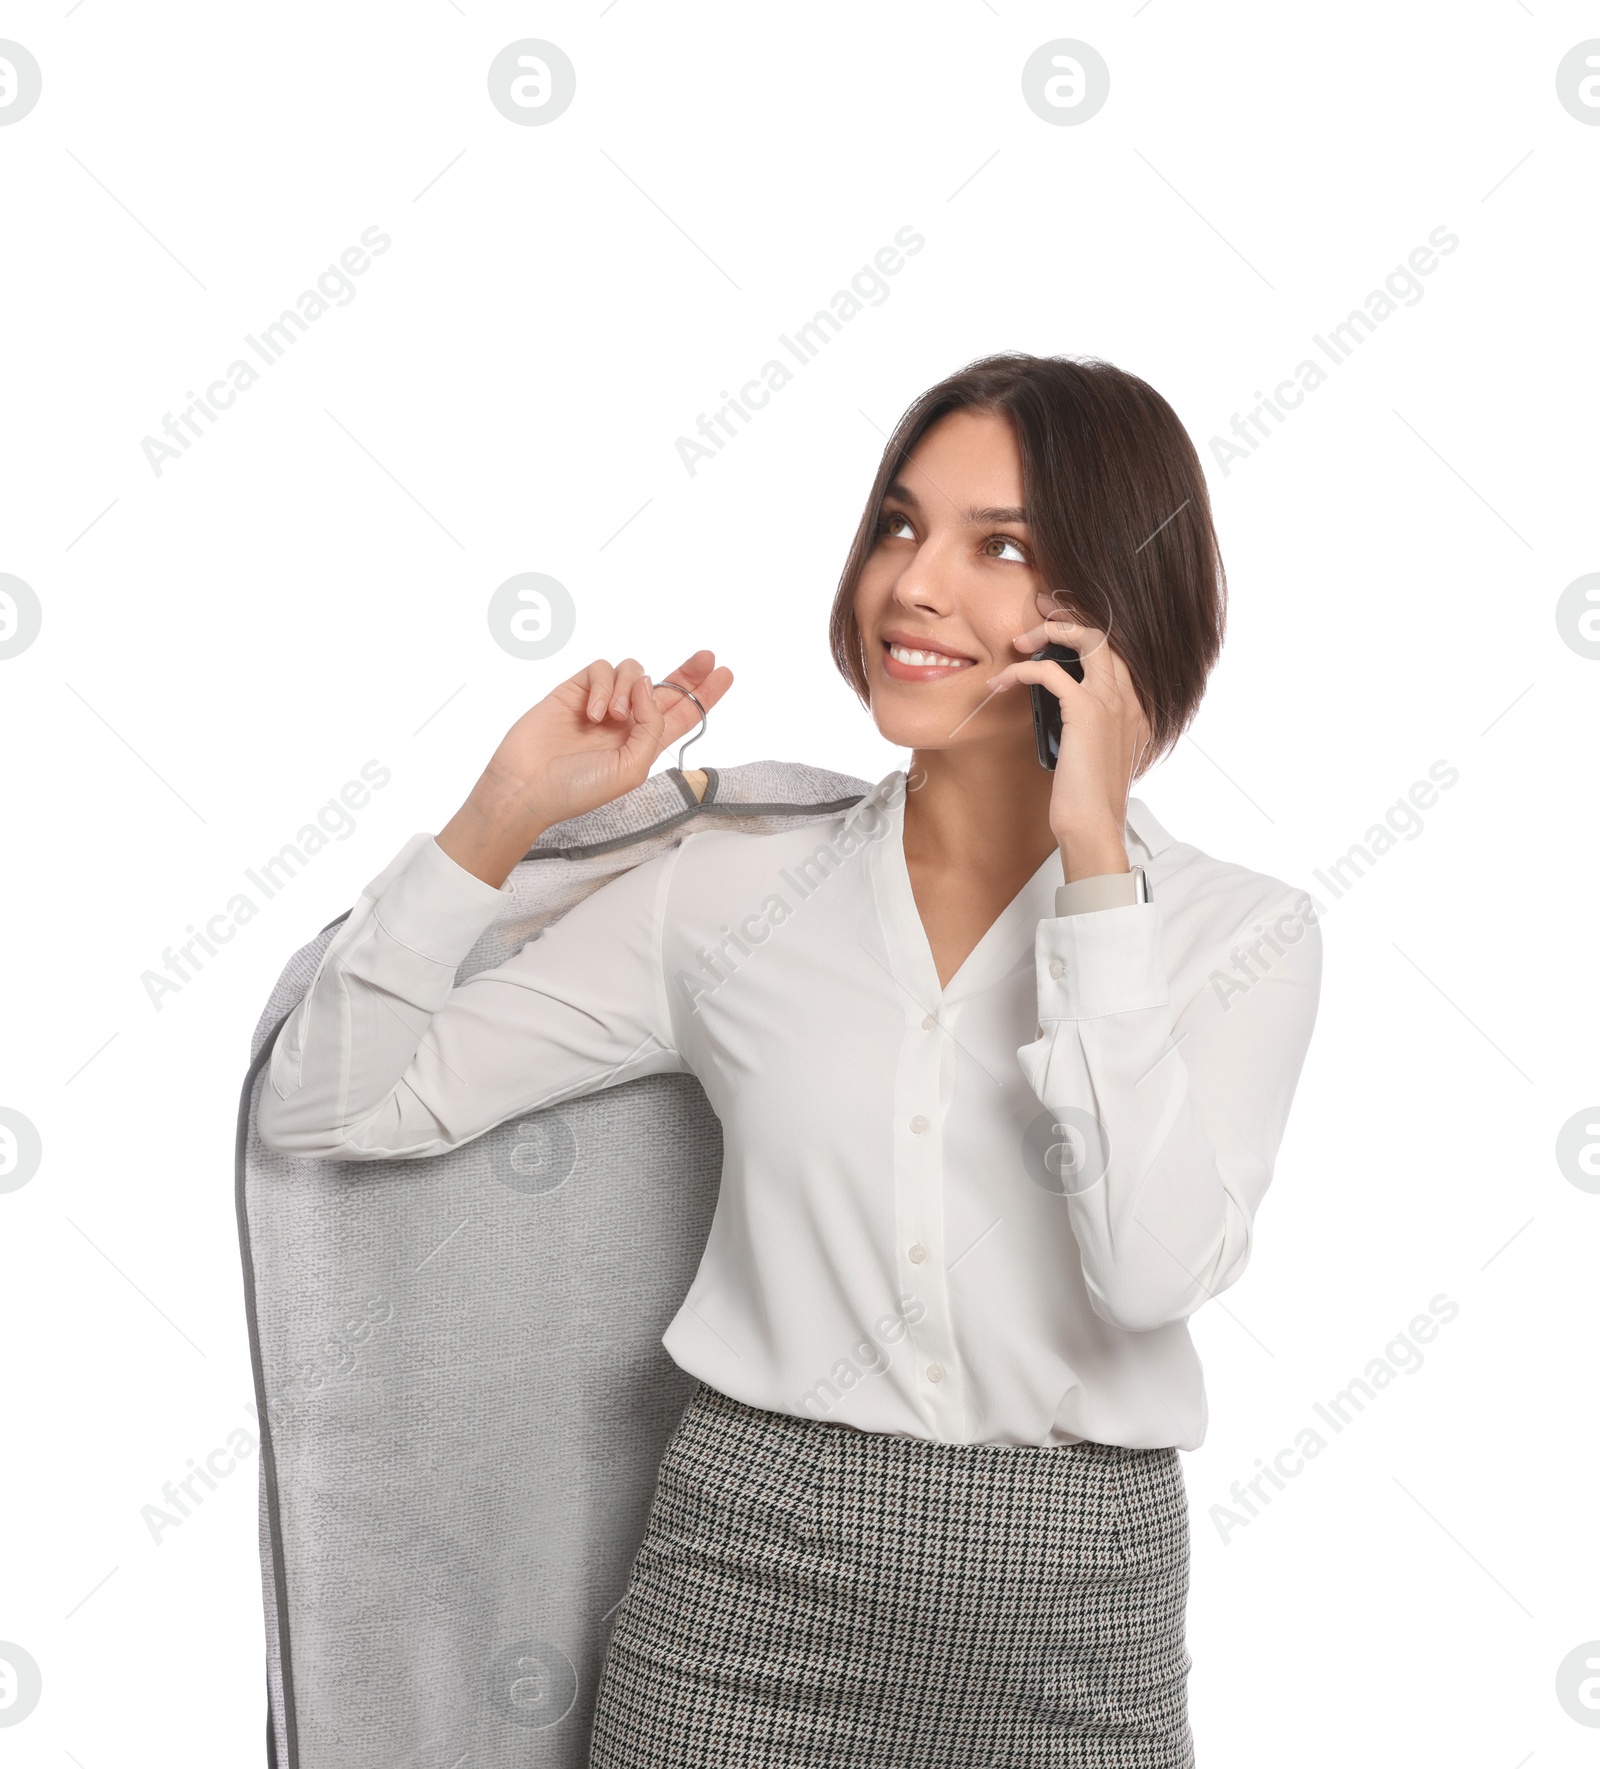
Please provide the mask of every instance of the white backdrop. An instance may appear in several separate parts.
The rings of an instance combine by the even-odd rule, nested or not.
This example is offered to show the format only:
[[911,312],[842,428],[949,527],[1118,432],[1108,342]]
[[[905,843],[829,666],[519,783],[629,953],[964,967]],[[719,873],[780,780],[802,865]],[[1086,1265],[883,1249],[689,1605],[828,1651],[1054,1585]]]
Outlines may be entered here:
[[[264,1707],[251,1392],[232,1201],[230,1139],[249,1031],[284,957],[345,907],[409,834],[442,825],[513,716],[590,656],[635,653],[657,674],[709,644],[739,678],[693,761],[806,760],[877,778],[897,765],[827,661],[824,615],[886,431],[926,384],[994,348],[1101,355],[1149,379],[1176,407],[1206,459],[1232,592],[1230,640],[1194,734],[1140,791],[1176,837],[1313,890],[1327,911],[1321,1020],[1245,1278],[1194,1319],[1212,1401],[1209,1439],[1185,1460],[1194,1531],[1191,1710],[1202,1764],[1590,1764],[1600,1721],[1600,1559],[1593,1533],[1600,1094],[1592,1010],[1596,633],[1597,574],[1594,328],[1600,13],[1567,0],[1288,5],[954,0],[798,8],[451,0],[258,8],[23,1],[0,12],[4,385],[0,718],[7,844],[0,1140],[5,1422],[0,1761],[87,1768],[260,1762]],[[898,234],[923,242],[753,420],[689,471],[679,445]],[[485,619],[495,586],[525,570],[558,578],[577,610],[572,642],[543,662],[509,656]],[[571,105],[533,127],[490,102],[490,63],[523,38],[555,43],[576,70]],[[245,880],[370,765],[388,778],[269,902]],[[1072,79],[1025,102],[1024,64],[1060,38],[1090,45],[1110,74],[1074,107]],[[259,912],[179,987],[162,959],[245,891]],[[323,310],[269,362],[250,342],[355,246],[362,271],[327,276]],[[233,1470],[174,1526],[151,1520],[163,1490],[213,1454]],[[1321,1408],[1377,1362],[1393,1375],[1336,1430]],[[1435,768],[1458,776],[1415,820],[1393,808]],[[178,415],[219,384],[217,415]],[[224,410],[235,361],[256,375]]]

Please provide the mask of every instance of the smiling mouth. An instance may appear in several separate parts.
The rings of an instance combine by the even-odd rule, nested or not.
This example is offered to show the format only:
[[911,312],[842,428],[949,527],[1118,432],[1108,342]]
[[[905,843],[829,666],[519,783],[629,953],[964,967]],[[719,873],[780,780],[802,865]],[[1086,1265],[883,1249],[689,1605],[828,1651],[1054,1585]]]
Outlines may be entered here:
[[974,666],[974,660],[934,650],[921,648],[886,640],[883,644],[886,672],[893,680],[924,681],[948,676]]

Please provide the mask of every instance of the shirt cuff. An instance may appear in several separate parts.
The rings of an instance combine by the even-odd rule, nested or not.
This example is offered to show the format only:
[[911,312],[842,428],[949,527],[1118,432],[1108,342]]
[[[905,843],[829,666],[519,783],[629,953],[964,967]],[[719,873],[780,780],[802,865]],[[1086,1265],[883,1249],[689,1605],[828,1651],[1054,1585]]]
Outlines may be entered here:
[[393,862],[366,887],[365,894],[375,899],[374,917],[392,938],[425,958],[444,965],[458,966],[500,911],[509,893],[509,884],[497,889],[467,871],[446,854],[429,834],[413,836]]
[[1131,904],[1137,901],[1137,874],[1131,869],[1126,872],[1091,876],[1061,885],[1056,889],[1055,910],[1058,917],[1085,913]]
[[1169,1000],[1160,908],[1155,902],[1131,902],[1093,914],[1069,914],[1039,922],[1036,937],[1036,979],[1040,1022],[1084,1020],[1166,1006]]

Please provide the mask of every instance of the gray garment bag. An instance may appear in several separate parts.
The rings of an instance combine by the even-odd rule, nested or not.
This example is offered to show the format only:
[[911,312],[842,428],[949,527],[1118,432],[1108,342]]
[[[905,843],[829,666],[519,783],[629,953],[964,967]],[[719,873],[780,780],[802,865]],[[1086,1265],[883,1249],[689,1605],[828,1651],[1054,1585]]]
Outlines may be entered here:
[[[696,1385],[659,1343],[690,1285],[709,1229],[721,1171],[721,1131],[697,1080],[681,1075],[650,1076],[514,1119],[448,1154],[414,1161],[336,1163],[269,1152],[255,1130],[255,1105],[274,1035],[313,977],[337,921],[289,960],[258,1025],[240,1106],[235,1186],[261,1448],[260,1538],[267,1638],[269,1763],[283,1769],[584,1769],[608,1631],[644,1531],[660,1458]],[[838,814],[863,796],[867,783],[798,764],[761,762],[709,774],[703,804],[672,768],[612,804],[549,830],[513,874],[503,910],[460,967],[458,980],[503,962],[590,892],[701,828],[769,832]]]

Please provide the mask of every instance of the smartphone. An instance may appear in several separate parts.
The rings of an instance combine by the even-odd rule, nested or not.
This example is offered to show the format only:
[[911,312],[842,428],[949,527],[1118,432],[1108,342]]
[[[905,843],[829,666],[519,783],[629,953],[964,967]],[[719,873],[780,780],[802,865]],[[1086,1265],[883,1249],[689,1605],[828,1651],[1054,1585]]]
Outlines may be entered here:
[[[1032,683],[1030,688],[1037,753],[1040,766],[1048,770],[1054,770],[1059,752],[1062,728],[1059,698],[1047,689]],[[1084,680],[1084,671],[1078,650],[1051,642],[1031,655],[1033,660],[1058,661],[1079,684]]]

